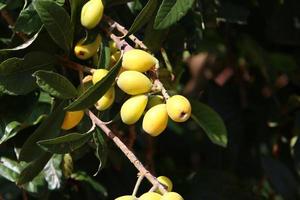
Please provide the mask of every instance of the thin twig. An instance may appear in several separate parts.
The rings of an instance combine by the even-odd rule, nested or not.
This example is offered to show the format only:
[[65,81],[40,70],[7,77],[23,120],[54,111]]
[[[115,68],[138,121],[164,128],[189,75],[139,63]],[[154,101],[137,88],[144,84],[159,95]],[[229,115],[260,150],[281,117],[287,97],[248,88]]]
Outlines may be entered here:
[[79,64],[68,59],[63,57],[60,57],[58,58],[59,60],[64,66],[75,70],[78,71],[87,72],[85,73],[93,74],[95,70],[96,69],[92,68]]
[[103,131],[110,139],[114,141],[114,142],[118,147],[134,165],[138,170],[141,174],[142,174],[148,179],[151,184],[157,186],[163,193],[167,192],[163,185],[162,186],[156,178],[156,177],[151,174],[138,159],[128,148],[109,128],[105,125],[103,124],[101,120],[94,115],[91,111],[88,111],[88,115],[93,122],[99,127],[100,127]]
[[[127,29],[115,21],[113,20],[109,17],[105,15],[103,16],[103,20],[105,20],[108,24],[111,27],[116,28],[119,32],[123,34],[123,36],[122,37],[126,35],[127,35],[128,31]],[[146,45],[140,40],[132,34],[130,36],[129,34],[129,39],[131,39],[136,45],[145,50],[147,50],[148,49]]]

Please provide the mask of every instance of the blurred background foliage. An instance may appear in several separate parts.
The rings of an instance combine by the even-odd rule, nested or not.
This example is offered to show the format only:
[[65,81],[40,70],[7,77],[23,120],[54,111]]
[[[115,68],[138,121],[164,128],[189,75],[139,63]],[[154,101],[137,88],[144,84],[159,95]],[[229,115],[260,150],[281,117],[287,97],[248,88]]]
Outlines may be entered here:
[[[205,103],[218,112],[226,125],[228,136],[227,148],[214,144],[204,132],[192,120],[180,125],[170,122],[166,131],[157,138],[151,138],[142,133],[141,124],[131,127],[116,123],[113,128],[126,144],[130,146],[143,163],[156,175],[165,175],[173,179],[175,190],[188,200],[256,200],[300,200],[300,143],[298,139],[300,128],[300,75],[299,71],[300,55],[300,2],[296,0],[249,0],[245,1],[227,0],[195,0],[191,9],[176,23],[169,27],[158,30],[153,28],[154,18],[135,32],[155,54],[163,62],[160,77],[171,93],[182,93],[187,96]],[[98,175],[93,177],[98,168],[99,162],[93,151],[94,145],[86,145],[71,153],[72,159],[69,154],[55,156],[42,173],[22,188],[17,187],[14,182],[16,177],[26,164],[16,161],[17,149],[50,111],[53,105],[50,96],[45,93],[34,92],[17,97],[0,94],[0,135],[2,139],[6,132],[18,134],[5,143],[0,144],[0,199],[112,199],[118,196],[131,193],[136,180],[136,169],[116,147],[112,142],[107,140],[101,154],[102,168]],[[20,0],[0,0],[0,8],[12,14],[17,21],[16,26],[18,30],[11,29],[1,17],[0,22],[0,48],[14,47],[22,43],[14,31],[20,31],[32,36],[39,31],[40,35],[29,48],[33,50],[39,49],[49,53],[61,51],[52,41],[45,30],[40,30],[42,24],[32,8],[23,9],[24,2]],[[105,13],[128,29],[147,1],[141,0],[105,0]],[[78,81],[72,71],[67,71],[66,76],[76,85]],[[21,9],[30,16],[31,22],[18,17]],[[150,185],[144,180],[139,193],[148,190]],[[3,51],[0,55],[1,62],[10,57],[9,53]],[[120,107],[118,100],[109,118],[117,113]],[[88,119],[78,130],[87,130]],[[55,1],[69,9],[69,2]],[[25,54],[21,51],[12,52],[16,56]],[[29,26],[22,27],[25,22],[33,26],[26,30]],[[74,37],[79,38],[80,30],[78,30]]]

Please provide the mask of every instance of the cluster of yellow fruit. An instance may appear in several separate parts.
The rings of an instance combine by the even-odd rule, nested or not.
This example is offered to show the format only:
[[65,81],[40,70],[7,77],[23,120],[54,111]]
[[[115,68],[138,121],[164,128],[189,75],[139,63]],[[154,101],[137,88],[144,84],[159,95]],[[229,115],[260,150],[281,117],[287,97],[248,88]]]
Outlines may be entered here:
[[[157,59],[145,51],[137,49],[133,49],[124,53],[122,64],[122,70],[117,79],[117,84],[120,89],[126,93],[132,96],[124,102],[121,108],[120,113],[123,123],[130,125],[134,124],[140,119],[146,109],[142,124],[144,131],[152,136],[156,136],[163,132],[167,126],[168,120],[169,117],[176,122],[184,122],[191,116],[191,106],[188,100],[184,97],[180,95],[171,96],[164,104],[164,98],[159,95],[149,95],[153,86],[152,82],[144,73],[154,67],[158,63]],[[96,103],[96,108],[101,111],[110,107],[115,99],[115,93],[113,85],[100,100]],[[92,79],[94,84],[102,79],[109,72],[104,69],[96,69]]]
[[142,195],[138,198],[133,195],[127,195],[116,198],[115,200],[184,200],[182,196],[179,194],[175,192],[172,192],[173,185],[171,180],[167,177],[165,176],[161,176],[157,178],[158,181],[166,187],[167,192],[163,194],[159,191],[151,192],[147,192]]

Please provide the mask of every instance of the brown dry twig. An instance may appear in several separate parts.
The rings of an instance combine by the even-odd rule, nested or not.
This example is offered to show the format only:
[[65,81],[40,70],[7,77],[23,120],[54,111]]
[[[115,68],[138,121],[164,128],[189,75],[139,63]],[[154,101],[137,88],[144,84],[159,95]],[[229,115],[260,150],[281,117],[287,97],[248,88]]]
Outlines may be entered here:
[[99,127],[103,130],[103,131],[119,148],[133,164],[138,170],[140,173],[140,174],[145,176],[149,181],[152,185],[158,187],[161,191],[166,192],[167,192],[163,185],[159,183],[155,176],[152,175],[143,165],[139,160],[117,136],[105,125],[103,124],[101,120],[94,115],[91,111],[88,111],[88,115],[91,120]]

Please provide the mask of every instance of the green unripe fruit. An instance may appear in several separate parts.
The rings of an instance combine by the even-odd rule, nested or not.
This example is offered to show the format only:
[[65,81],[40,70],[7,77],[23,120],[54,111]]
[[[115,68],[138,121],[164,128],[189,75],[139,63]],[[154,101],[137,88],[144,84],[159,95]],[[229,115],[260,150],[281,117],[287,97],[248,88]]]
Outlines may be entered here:
[[74,54],[75,52],[76,57],[82,60],[85,60],[90,58],[96,54],[102,40],[102,39],[99,33],[95,39],[92,43],[86,44],[82,44],[84,43],[84,39],[81,39],[76,45],[74,49]]
[[170,118],[176,122],[184,122],[188,120],[191,114],[191,105],[188,99],[181,95],[176,95],[169,98],[166,103],[167,107],[167,111]]
[[164,176],[159,176],[157,179],[160,183],[167,187],[168,188],[166,188],[168,192],[171,192],[173,188],[173,184],[172,182],[168,177]]
[[179,194],[175,192],[168,192],[166,193],[162,196],[161,200],[184,200],[182,196]]
[[146,112],[144,117],[142,127],[143,125],[143,130],[152,136],[157,136],[163,132],[167,126],[168,118],[167,110],[166,108],[166,104],[160,104],[153,107]]
[[163,96],[159,95],[151,95],[149,98],[147,105],[147,107],[145,108],[149,109],[154,106],[161,104],[165,103],[164,102],[164,100]]
[[81,14],[81,25],[88,29],[91,29],[97,26],[97,25],[100,21],[103,15],[104,6],[103,5],[102,0],[90,0],[82,7]]
[[115,99],[115,91],[114,87],[112,87],[96,102],[95,106],[97,110],[102,111],[108,109],[113,103]]
[[124,72],[120,74],[118,80],[117,79],[117,84],[121,90],[128,94],[133,95],[135,95],[149,92],[151,90],[152,84],[149,78],[142,73],[141,72],[133,71],[124,71]]
[[134,96],[125,101],[121,108],[120,114],[121,116],[122,121],[126,124],[130,125],[136,123],[142,115],[144,111],[147,104],[148,98],[146,95],[137,95],[139,96]]
[[138,49],[133,49],[124,53],[122,63],[122,67],[123,67],[128,70],[132,70],[141,72],[145,72],[152,68],[158,62],[157,59],[150,54],[145,51]]
[[[107,109],[113,104],[115,97],[115,91],[114,87],[111,87],[97,102],[95,105],[96,109],[100,111],[106,110]],[[94,71],[92,79],[93,84],[95,84],[102,79],[108,74],[108,70],[104,69],[98,69]]]
[[162,196],[160,194],[153,192],[146,192],[148,193],[144,193],[141,197],[140,195],[139,200],[161,200]]
[[137,200],[137,198],[131,195],[124,195],[126,196],[122,196],[115,199],[116,200]]

